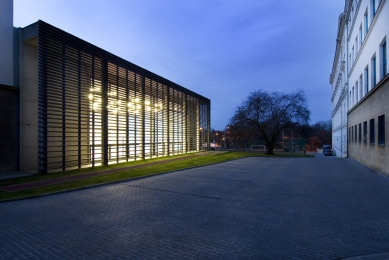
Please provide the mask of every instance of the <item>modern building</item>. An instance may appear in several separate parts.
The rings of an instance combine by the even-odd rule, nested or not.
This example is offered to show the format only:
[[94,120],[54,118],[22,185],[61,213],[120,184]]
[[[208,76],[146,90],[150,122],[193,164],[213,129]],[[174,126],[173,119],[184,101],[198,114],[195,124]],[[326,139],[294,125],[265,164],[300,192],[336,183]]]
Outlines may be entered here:
[[347,94],[348,98],[347,115],[348,134],[347,151],[348,156],[355,159],[368,166],[384,174],[389,175],[389,151],[387,145],[389,142],[389,123],[385,119],[389,114],[389,87],[387,41],[389,34],[389,5],[387,0],[347,0],[344,14],[345,18],[346,36],[347,70]]
[[[0,71],[0,106],[1,110],[0,123],[0,170],[12,170],[46,172],[109,164],[199,151],[203,147],[209,147],[210,111],[210,100],[149,71],[127,61],[42,21],[37,22],[24,28],[12,28],[12,1],[6,0],[1,3],[7,5],[5,9],[1,5],[1,40],[6,43],[7,49],[0,48],[0,55],[5,55],[8,60],[1,58],[1,68],[6,70]],[[4,10],[7,17],[3,17]]]

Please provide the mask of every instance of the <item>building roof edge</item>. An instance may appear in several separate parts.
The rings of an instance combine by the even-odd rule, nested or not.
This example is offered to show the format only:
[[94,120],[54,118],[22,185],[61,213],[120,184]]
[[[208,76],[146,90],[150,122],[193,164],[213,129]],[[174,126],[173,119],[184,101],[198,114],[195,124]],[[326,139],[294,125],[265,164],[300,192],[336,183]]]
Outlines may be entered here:
[[334,59],[333,63],[332,72],[330,78],[330,84],[334,83],[333,82],[333,79],[335,75],[336,63],[340,53],[340,48],[342,40],[344,30],[345,22],[345,17],[346,13],[344,12],[339,15],[338,24],[338,29],[336,41],[336,47]]

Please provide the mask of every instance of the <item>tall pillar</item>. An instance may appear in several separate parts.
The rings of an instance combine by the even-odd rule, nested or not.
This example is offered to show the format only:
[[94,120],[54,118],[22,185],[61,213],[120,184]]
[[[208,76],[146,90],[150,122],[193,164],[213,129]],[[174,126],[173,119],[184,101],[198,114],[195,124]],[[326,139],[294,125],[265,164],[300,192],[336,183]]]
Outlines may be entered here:
[[14,69],[13,54],[14,56],[13,47],[13,0],[1,0],[0,3],[0,56],[0,84],[10,86],[14,86]]

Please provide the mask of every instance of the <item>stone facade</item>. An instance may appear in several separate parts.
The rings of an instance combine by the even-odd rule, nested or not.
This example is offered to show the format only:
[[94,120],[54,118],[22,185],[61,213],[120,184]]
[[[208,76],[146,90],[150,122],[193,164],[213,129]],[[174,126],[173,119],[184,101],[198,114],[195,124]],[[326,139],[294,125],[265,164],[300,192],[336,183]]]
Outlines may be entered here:
[[[373,169],[388,176],[389,176],[389,148],[388,150],[389,141],[389,75],[384,79],[356,105],[349,112],[348,118],[349,132],[349,155],[353,158]],[[384,143],[380,143],[379,138],[379,116],[382,120],[382,116],[384,116],[384,136],[385,138]]]

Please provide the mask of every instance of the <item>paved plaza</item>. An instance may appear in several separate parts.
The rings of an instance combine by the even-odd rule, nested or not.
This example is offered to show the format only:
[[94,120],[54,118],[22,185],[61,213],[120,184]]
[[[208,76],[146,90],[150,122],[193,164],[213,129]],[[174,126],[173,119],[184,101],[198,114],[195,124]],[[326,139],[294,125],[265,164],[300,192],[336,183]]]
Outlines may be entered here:
[[350,159],[341,159],[333,157],[309,158],[263,158],[249,158],[135,180],[31,199],[0,203],[0,259],[341,259],[362,256],[376,255],[374,259],[385,259],[382,254],[389,253],[389,179]]

